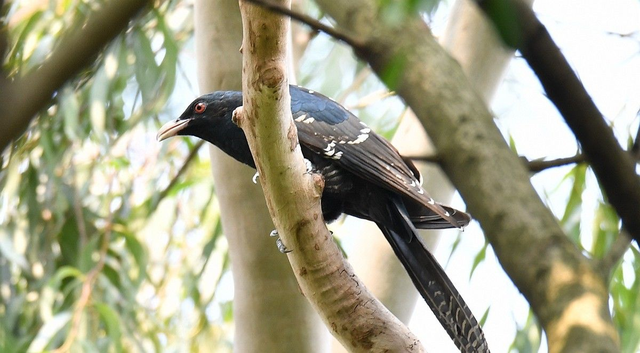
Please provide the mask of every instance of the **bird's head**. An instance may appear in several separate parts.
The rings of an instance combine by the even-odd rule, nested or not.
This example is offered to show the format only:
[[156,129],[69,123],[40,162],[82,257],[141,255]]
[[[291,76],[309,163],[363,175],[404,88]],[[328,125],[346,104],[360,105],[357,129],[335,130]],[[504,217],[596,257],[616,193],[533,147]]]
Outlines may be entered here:
[[206,140],[215,144],[217,136],[217,130],[230,122],[230,117],[233,110],[242,104],[242,98],[240,92],[220,91],[201,96],[194,100],[181,115],[178,119],[168,122],[161,127],[157,135],[157,140],[162,141],[170,137],[178,135],[188,135],[197,137]]

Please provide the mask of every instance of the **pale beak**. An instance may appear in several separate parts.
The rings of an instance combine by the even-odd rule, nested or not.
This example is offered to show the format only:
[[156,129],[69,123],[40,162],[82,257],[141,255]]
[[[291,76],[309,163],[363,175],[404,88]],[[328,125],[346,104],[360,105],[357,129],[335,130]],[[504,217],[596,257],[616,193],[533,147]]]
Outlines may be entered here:
[[190,119],[178,120],[168,122],[161,127],[158,132],[157,137],[156,137],[158,141],[162,141],[170,137],[177,135],[179,131],[185,128],[188,123],[189,123]]

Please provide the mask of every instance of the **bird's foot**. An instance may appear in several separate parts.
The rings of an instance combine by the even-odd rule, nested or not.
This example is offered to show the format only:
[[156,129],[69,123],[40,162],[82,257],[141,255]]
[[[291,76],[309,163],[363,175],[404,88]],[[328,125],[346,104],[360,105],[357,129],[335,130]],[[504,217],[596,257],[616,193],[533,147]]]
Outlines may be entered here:
[[279,234],[277,230],[275,229],[271,231],[269,235],[271,237],[276,237],[276,245],[279,251],[284,254],[291,252],[293,251],[287,248],[279,237]]
[[256,171],[256,172],[252,178],[253,183],[256,184],[257,184],[259,176],[259,172]]
[[286,254],[292,252],[292,250],[288,249],[284,244],[280,238],[277,238],[276,241],[276,245],[278,249],[281,253]]

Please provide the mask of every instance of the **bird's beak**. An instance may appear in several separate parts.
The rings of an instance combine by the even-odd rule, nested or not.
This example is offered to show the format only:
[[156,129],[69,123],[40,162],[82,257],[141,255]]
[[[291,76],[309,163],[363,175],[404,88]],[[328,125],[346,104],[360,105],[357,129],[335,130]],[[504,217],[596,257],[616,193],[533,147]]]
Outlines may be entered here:
[[168,122],[161,127],[158,132],[157,137],[156,137],[158,141],[162,141],[170,137],[177,135],[179,131],[184,129],[191,119],[182,119],[184,120],[176,119],[178,120]]

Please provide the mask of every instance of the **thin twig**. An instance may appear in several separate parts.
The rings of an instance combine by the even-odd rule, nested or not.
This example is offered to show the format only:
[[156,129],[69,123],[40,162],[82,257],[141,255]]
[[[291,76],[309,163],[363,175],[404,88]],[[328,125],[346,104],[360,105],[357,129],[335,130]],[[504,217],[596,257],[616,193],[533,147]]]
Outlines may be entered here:
[[440,156],[436,155],[430,155],[426,156],[402,156],[404,157],[418,162],[433,163],[438,163],[442,162]]
[[530,161],[523,157],[522,157],[527,165],[530,172],[537,173],[547,169],[571,164],[582,163],[586,162],[586,157],[582,154],[578,154],[571,157],[561,158],[556,159],[552,160],[534,160]]
[[[547,169],[576,163],[582,163],[586,162],[585,156],[582,154],[577,154],[577,155],[570,157],[554,159],[555,160],[537,160],[529,161],[524,157],[520,157],[524,162],[532,173],[537,173]],[[432,163],[441,163],[441,158],[437,155],[431,155],[427,156],[404,156],[414,161]]]
[[355,49],[353,50],[361,50],[365,48],[364,42],[357,38],[355,38],[348,34],[340,31],[333,27],[326,25],[310,16],[303,14],[297,12],[269,1],[259,0],[243,0],[263,7],[277,13],[290,17],[290,18],[307,25],[313,29],[324,33],[349,45]]
[[349,109],[362,109],[367,107],[373,104],[381,101],[389,97],[395,96],[395,92],[386,90],[378,90],[367,95],[358,100],[356,103],[347,107]]

